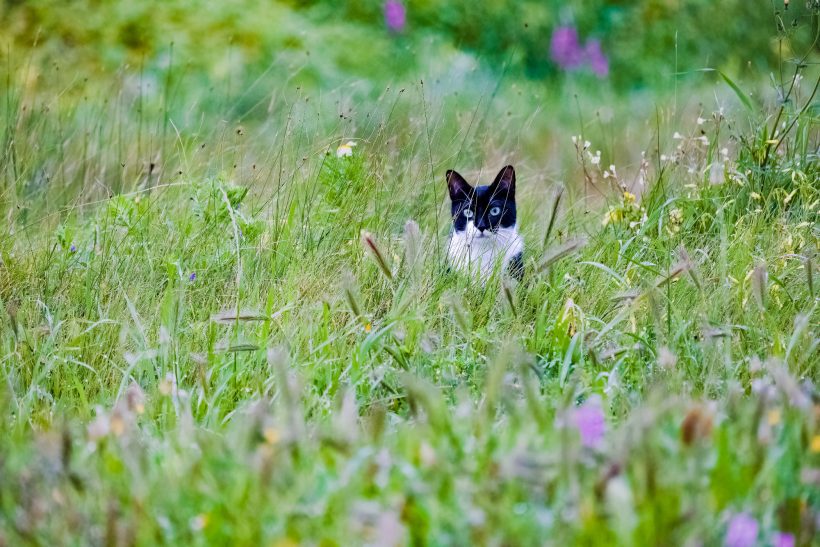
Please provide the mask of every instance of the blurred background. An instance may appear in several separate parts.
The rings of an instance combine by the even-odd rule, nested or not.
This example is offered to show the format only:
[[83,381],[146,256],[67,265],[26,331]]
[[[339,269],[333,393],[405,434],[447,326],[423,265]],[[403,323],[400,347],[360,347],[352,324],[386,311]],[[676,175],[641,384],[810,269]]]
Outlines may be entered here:
[[[232,178],[251,179],[235,171],[256,164],[236,142],[275,142],[282,126],[302,136],[281,141],[295,163],[353,138],[367,141],[397,177],[430,178],[457,163],[471,169],[513,161],[520,162],[525,174],[547,183],[579,178],[570,136],[581,135],[602,151],[601,165],[616,164],[637,177],[646,155],[657,157],[675,133],[714,113],[718,117],[747,100],[764,109],[776,107],[800,62],[809,81],[817,71],[817,26],[809,15],[818,2],[770,0],[522,1],[423,0],[207,1],[3,0],[0,4],[0,95],[5,111],[3,161],[7,186],[16,188],[13,199],[6,192],[4,202],[25,211],[35,203],[61,205],[95,199],[133,187],[144,187],[169,174],[222,173]],[[191,161],[191,151],[207,142],[236,155],[208,156],[209,166]],[[430,164],[412,169],[396,167],[400,157],[421,157]],[[14,169],[15,156],[27,158],[24,170]]]
[[566,85],[568,80],[593,88],[611,89],[619,93],[645,89],[666,90],[677,84],[701,81],[703,68],[720,69],[735,79],[760,79],[782,69],[782,62],[804,52],[817,33],[808,15],[813,1],[677,0],[482,1],[454,0],[318,0],[314,1],[230,0],[212,2],[194,0],[121,2],[101,0],[4,0],[0,5],[0,39],[5,66],[25,66],[43,78],[40,85],[86,77],[105,79],[121,72],[141,75],[156,86],[171,69],[181,69],[187,82],[245,91],[235,111],[243,115],[264,92],[246,88],[287,80],[292,86],[325,91],[355,80],[366,82],[358,92],[379,93],[384,84],[404,79],[412,81],[428,75],[448,79],[447,86],[458,89],[467,72],[478,71],[512,80],[521,79],[550,87]]

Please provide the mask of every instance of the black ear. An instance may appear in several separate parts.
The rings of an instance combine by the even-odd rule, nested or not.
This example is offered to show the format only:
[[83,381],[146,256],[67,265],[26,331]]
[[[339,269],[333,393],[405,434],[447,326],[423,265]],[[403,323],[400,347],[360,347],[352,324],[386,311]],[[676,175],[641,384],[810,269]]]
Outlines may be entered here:
[[447,170],[446,176],[450,197],[452,201],[459,201],[467,199],[470,199],[473,194],[474,190],[473,188],[460,174],[453,170]]
[[493,187],[493,194],[502,195],[506,195],[510,200],[514,200],[515,188],[515,180],[516,178],[514,169],[512,165],[507,165],[501,169],[491,186]]

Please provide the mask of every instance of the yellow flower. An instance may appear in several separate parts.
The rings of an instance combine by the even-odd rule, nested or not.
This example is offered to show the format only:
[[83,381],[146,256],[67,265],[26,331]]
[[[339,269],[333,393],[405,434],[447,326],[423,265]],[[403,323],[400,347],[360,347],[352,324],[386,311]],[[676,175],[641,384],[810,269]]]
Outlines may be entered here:
[[762,198],[762,197],[759,193],[755,192],[751,192],[750,194],[753,199],[757,200],[761,200]]
[[680,208],[676,208],[669,211],[669,231],[672,233],[678,233],[683,222],[683,213]]
[[611,223],[616,223],[622,220],[622,210],[615,208],[611,208],[604,216],[602,224],[605,226]]
[[624,203],[630,204],[635,202],[636,200],[636,196],[630,192],[628,191],[624,191],[623,193],[623,197]]
[[364,328],[365,332],[370,333],[372,330],[372,324],[369,322],[367,322],[364,326]]
[[810,449],[812,453],[820,453],[820,435],[814,435],[811,441],[810,445]]
[[281,437],[280,432],[276,428],[272,427],[266,427],[263,432],[263,436],[265,440],[268,444],[273,445],[278,443]]
[[779,424],[781,420],[781,413],[779,409],[771,409],[768,413],[767,418],[769,425],[773,426]]

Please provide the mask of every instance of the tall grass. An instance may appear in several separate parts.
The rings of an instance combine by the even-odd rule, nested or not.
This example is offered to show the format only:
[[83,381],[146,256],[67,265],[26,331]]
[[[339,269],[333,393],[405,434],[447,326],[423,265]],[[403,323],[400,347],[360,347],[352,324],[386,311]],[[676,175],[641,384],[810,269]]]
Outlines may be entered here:
[[[10,59],[3,109],[2,213],[9,222],[0,239],[0,432],[0,543],[269,543],[720,544],[737,514],[755,517],[762,545],[783,531],[808,546],[818,529],[818,373],[817,216],[820,203],[817,120],[810,69],[783,110],[771,98],[747,111],[729,87],[707,89],[710,107],[697,88],[673,110],[665,97],[642,107],[591,92],[573,103],[522,81],[491,97],[499,82],[479,72],[459,96],[429,81],[387,88],[373,99],[347,102],[345,88],[322,94],[285,85],[273,88],[243,117],[228,99],[221,115],[198,107],[210,93],[175,71],[152,93],[132,71],[100,81],[28,88],[26,57]],[[515,286],[498,278],[483,287],[444,268],[442,247],[449,225],[443,172],[451,166],[481,178],[508,161],[518,166],[520,225],[527,244],[525,281]],[[602,436],[591,443],[579,410],[604,419]],[[352,140],[349,157],[336,151]]]

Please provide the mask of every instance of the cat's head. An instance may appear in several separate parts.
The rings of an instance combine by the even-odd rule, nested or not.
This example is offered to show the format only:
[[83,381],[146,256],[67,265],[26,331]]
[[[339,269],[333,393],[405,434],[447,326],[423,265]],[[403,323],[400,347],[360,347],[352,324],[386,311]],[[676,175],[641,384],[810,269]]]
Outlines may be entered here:
[[490,185],[473,187],[458,173],[453,170],[447,170],[446,176],[451,202],[451,209],[454,231],[459,232],[468,230],[477,232],[477,237],[487,236],[497,233],[499,229],[512,228],[516,226],[515,173],[513,166],[507,164],[498,174]]

